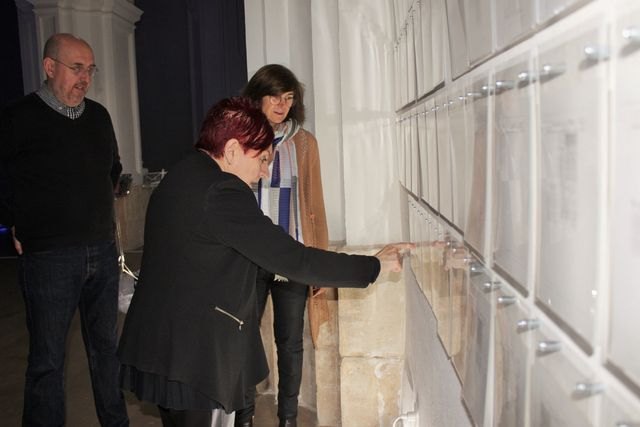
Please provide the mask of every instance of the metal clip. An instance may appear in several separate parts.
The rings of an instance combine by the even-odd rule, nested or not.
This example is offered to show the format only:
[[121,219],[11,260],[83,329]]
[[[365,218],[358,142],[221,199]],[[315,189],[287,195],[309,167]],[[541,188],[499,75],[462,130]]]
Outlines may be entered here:
[[566,67],[562,64],[544,64],[541,69],[540,74],[540,75],[548,78],[557,76],[562,74],[566,71]]
[[510,80],[499,80],[495,82],[496,91],[500,92],[513,89],[515,86],[514,82]]
[[604,385],[600,383],[581,382],[576,384],[573,392],[572,396],[577,399],[581,399],[593,396],[594,395],[602,393],[604,390]]
[[489,282],[484,282],[482,285],[482,289],[486,292],[492,292],[496,290],[500,289],[501,285],[500,282],[494,281],[487,281]]
[[477,261],[476,261],[472,258],[471,257],[470,265],[469,269],[471,273],[479,273],[483,271],[483,267],[481,263]]
[[562,347],[561,342],[557,341],[540,341],[537,346],[537,353],[540,355],[544,355],[554,353],[560,351]]
[[610,57],[609,49],[606,47],[594,45],[587,45],[584,49],[584,53],[587,59],[591,61],[597,61],[606,60]]
[[625,27],[622,31],[622,37],[630,43],[633,44],[640,44],[640,27],[636,26],[628,26],[630,27]]
[[522,319],[517,322],[517,326],[516,327],[518,332],[520,333],[538,329],[540,325],[540,323],[539,319]]
[[525,84],[536,80],[536,76],[535,73],[528,71],[521,71],[517,76],[518,80],[520,83]]
[[518,300],[515,296],[501,296],[497,298],[497,302],[499,305],[506,306],[513,304]]

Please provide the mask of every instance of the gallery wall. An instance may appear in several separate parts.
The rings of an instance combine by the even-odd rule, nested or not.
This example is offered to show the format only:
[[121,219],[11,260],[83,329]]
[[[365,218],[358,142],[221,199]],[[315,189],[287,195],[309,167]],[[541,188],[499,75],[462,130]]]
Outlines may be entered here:
[[470,425],[585,426],[636,425],[640,419],[640,348],[632,326],[640,320],[634,305],[640,295],[633,273],[638,262],[638,191],[635,185],[640,91],[632,79],[640,64],[640,7],[635,1],[504,1],[423,0],[396,2],[396,142],[401,182],[407,193],[409,239],[419,242],[409,270],[437,324],[438,341],[453,369],[436,383],[418,367],[439,360],[408,350],[409,365],[403,400],[408,410],[417,410],[427,426],[450,409],[430,406],[429,390],[449,390],[454,383],[460,387],[460,400],[452,406],[466,409]]

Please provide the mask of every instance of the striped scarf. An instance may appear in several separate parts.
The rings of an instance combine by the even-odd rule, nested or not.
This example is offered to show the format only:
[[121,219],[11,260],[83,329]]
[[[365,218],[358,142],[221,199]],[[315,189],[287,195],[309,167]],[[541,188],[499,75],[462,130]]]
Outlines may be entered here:
[[273,155],[274,159],[270,167],[270,178],[260,180],[255,191],[258,203],[264,213],[271,218],[273,222],[280,226],[298,241],[302,242],[302,234],[300,228],[300,221],[298,203],[298,176],[296,152],[293,137],[301,128],[295,121],[290,119],[274,128]]

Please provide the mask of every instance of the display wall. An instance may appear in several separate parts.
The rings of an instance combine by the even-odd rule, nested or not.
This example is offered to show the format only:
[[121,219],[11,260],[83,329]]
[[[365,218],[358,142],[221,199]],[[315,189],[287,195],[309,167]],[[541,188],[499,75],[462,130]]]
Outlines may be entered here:
[[[633,281],[633,268],[639,260],[638,191],[634,186],[640,91],[635,83],[640,57],[639,47],[640,4],[635,0],[336,0],[311,3],[312,52],[316,131],[320,143],[326,200],[333,239],[345,242],[348,247],[397,240],[398,217],[403,237],[419,243],[405,267],[406,307],[384,299],[368,308],[405,315],[404,325],[386,324],[389,334],[406,325],[400,414],[417,411],[420,425],[579,426],[631,426],[640,423],[640,361],[634,327],[640,316],[634,306],[640,295]],[[376,393],[359,376],[342,377],[343,425],[364,425],[349,408],[354,399],[345,389]],[[389,415],[389,405],[378,404],[363,412]],[[380,360],[374,342],[363,361]],[[340,294],[341,319],[351,296]],[[351,340],[341,328],[340,340]],[[301,33],[310,28],[300,19]]]
[[[447,414],[466,414],[456,425],[506,426],[640,426],[640,343],[634,326],[640,323],[640,290],[633,276],[640,259],[640,191],[637,184],[640,92],[637,77],[640,66],[640,3],[633,0],[572,1],[568,0],[394,0],[396,38],[394,49],[396,128],[395,137],[400,181],[407,195],[406,238],[419,243],[408,266],[408,316],[436,324],[420,333],[409,320],[407,336],[439,347],[428,351],[412,351],[420,345],[408,342],[402,397],[403,412],[417,411],[421,425],[446,425]],[[434,405],[433,395],[456,396],[446,405]],[[441,366],[443,353],[448,361],[437,376],[424,366]],[[422,299],[426,315],[419,315],[416,298]]]

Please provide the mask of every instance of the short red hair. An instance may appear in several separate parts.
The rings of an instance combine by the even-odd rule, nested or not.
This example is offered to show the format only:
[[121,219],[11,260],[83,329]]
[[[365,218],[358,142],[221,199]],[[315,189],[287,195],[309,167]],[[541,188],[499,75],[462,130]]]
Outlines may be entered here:
[[210,108],[204,119],[198,140],[195,146],[208,152],[215,158],[222,158],[226,141],[237,139],[245,153],[250,149],[261,152],[269,148],[274,139],[273,129],[258,105],[248,97],[232,97],[223,99]]

